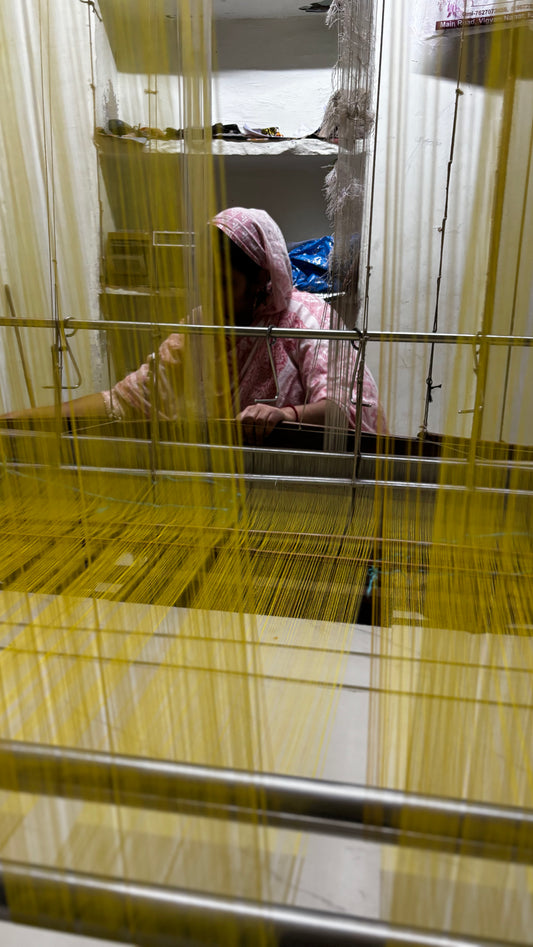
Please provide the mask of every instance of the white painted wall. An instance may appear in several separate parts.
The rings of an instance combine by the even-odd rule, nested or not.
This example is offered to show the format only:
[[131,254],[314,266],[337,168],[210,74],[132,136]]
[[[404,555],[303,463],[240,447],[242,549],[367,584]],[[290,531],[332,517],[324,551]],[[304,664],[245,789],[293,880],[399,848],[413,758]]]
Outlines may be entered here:
[[[493,334],[533,337],[533,164],[531,159],[533,134],[533,106],[532,81],[517,81],[510,113],[511,128],[505,185],[500,246],[493,313]],[[531,418],[531,407],[533,403],[533,349],[520,347],[511,350],[501,347],[492,349],[489,360],[487,383],[480,399],[484,405],[481,432],[484,438],[492,440],[502,439],[512,443],[533,444],[533,424]]]
[[[440,248],[455,101],[455,65],[459,36],[444,35],[429,41],[418,30],[411,3],[402,0],[386,6],[381,104],[378,129],[374,225],[371,253],[370,328],[431,331],[435,308]],[[499,77],[491,91],[477,81],[487,59],[489,37],[472,34],[463,56],[468,78],[461,83],[444,250],[439,313],[439,331],[473,333],[481,329],[487,281],[495,183],[498,171],[503,101],[503,80]],[[516,98],[502,239],[499,250],[498,293],[495,321],[500,333],[530,334],[533,323],[531,265],[525,262],[531,251],[531,216],[523,212],[528,191],[527,174],[531,124],[531,81],[520,83]],[[416,436],[422,422],[430,347],[405,344],[395,347],[385,344],[368,358],[377,375],[392,431]],[[427,425],[430,431],[468,436],[471,432],[477,380],[474,347],[440,346],[436,348],[433,376],[434,392]],[[512,393],[515,378],[521,378],[524,394],[530,393],[531,353],[523,350],[513,355],[503,425],[501,421],[507,351],[501,350],[491,360],[486,390],[482,437],[533,443],[533,429],[524,414],[523,399]],[[518,288],[514,327],[511,318],[514,279]]]
[[[55,312],[87,319],[97,318],[98,240],[98,203],[96,197],[96,159],[92,138],[94,124],[91,87],[91,57],[86,8],[80,4],[58,4],[51,0],[2,0],[0,7],[0,71],[2,94],[0,98],[0,200],[2,204],[0,239],[1,283],[9,283],[19,316],[43,316],[50,318]],[[30,405],[22,373],[20,353],[12,330],[4,329],[0,337],[0,411]],[[43,404],[53,401],[52,385],[51,332],[44,330],[22,330],[23,344],[38,403]],[[82,376],[81,394],[102,383],[97,340],[87,334],[78,336],[74,345]],[[74,384],[74,370],[68,359],[64,382]],[[2,293],[1,312],[6,312]]]
[[[213,86],[213,116],[215,121],[260,127],[278,126],[282,135],[289,137],[303,137],[316,131],[321,125],[325,109],[333,90],[332,69],[337,57],[337,31],[325,28],[325,16],[309,16],[281,19],[229,20],[218,24],[216,54],[218,67]],[[303,158],[298,160],[226,162],[227,203],[263,207],[278,221],[289,243],[331,233],[331,223],[326,217],[323,191],[324,179],[333,162],[328,159],[319,161]]]
[[[371,249],[370,329],[431,332],[435,310],[447,176],[455,106],[455,83],[449,79],[420,73],[416,45],[411,45],[410,20],[406,14],[403,21],[396,8],[396,18],[385,32],[384,71],[378,130],[373,241]],[[476,332],[480,326],[484,288],[490,204],[490,186],[496,154],[500,96],[463,83],[459,106],[455,151],[452,166],[439,307],[439,331]],[[379,383],[392,432],[415,436],[422,423],[430,354],[429,345],[383,345],[379,354]],[[473,351],[438,345],[433,366],[433,384],[443,386],[434,390],[428,421],[429,431],[468,435],[473,416],[459,413],[473,407],[475,378]]]
[[[207,121],[258,127],[277,126],[286,137],[307,136],[319,127],[332,90],[332,69],[337,53],[337,32],[326,29],[324,16],[297,16],[282,21],[273,19],[225,20],[216,24],[214,54],[217,70],[204,96],[212,95],[212,109]],[[324,178],[331,165],[329,161],[261,161],[226,162],[227,203],[265,207],[278,221],[289,242],[329,233],[332,227],[326,216],[322,190]],[[104,125],[109,118],[120,118],[131,125],[181,128],[184,124],[182,83],[176,75],[162,73],[157,76],[157,96],[151,95],[146,90],[155,88],[156,80],[142,72],[117,71],[110,59],[105,37],[99,46],[98,87],[98,124]],[[165,45],[169,66],[179,55],[168,36]],[[118,58],[124,62],[125,56],[121,53]],[[122,225],[115,219],[117,229]]]
[[[420,12],[428,5],[400,0],[385,7],[382,94],[378,128],[374,227],[371,251],[370,328],[428,331],[433,327],[447,177],[453,127],[460,33],[428,37]],[[533,324],[533,290],[531,268],[532,222],[525,200],[531,204],[530,134],[533,121],[531,79],[518,81],[509,115],[513,119],[508,160],[500,162],[503,121],[505,69],[491,65],[492,90],[484,86],[493,37],[497,43],[500,67],[505,66],[510,30],[499,33],[471,31],[463,48],[463,79],[460,89],[443,258],[438,327],[443,332],[477,333],[483,325],[497,175],[507,172],[501,240],[495,258],[498,271],[493,333],[531,335]],[[470,436],[475,403],[484,403],[481,437],[533,444],[533,430],[523,406],[532,398],[532,350],[492,349],[485,392],[479,393],[475,351],[471,346],[438,345],[433,366],[433,399],[429,409],[428,428],[433,432]],[[385,344],[368,359],[377,372],[392,431],[416,436],[422,422],[429,364],[429,346],[404,344],[395,347]],[[526,29],[518,57],[518,73],[531,72],[531,35]]]
[[[242,127],[245,122],[253,127],[277,126],[286,137],[303,137],[315,131],[320,126],[327,103],[332,91],[331,68],[319,69],[263,70],[229,70],[218,73],[213,80],[212,122],[234,123]],[[117,102],[117,116],[134,126],[156,124],[158,128],[181,127],[180,86],[178,78],[173,76],[158,77],[158,94],[157,103],[146,94],[147,78],[144,74],[117,73],[114,86]],[[101,114],[103,119],[106,113],[102,107]],[[106,83],[109,92],[111,83]]]
[[303,137],[316,131],[320,126],[328,100],[332,92],[331,69],[291,69],[290,71],[280,70],[248,70],[243,78],[243,71],[235,70],[222,72],[215,77],[214,88],[213,117],[215,121],[234,122],[241,127],[245,123],[253,127],[263,127],[278,126],[282,134],[288,137]]

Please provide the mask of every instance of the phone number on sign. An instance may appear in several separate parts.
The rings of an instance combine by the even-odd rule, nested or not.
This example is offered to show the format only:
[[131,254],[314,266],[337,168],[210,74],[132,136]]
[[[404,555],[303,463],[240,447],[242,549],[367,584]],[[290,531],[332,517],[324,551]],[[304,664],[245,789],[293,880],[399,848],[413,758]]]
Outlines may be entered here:
[[522,20],[526,20],[533,17],[533,7],[530,7],[510,13],[497,13],[482,11],[477,12],[467,17],[437,21],[436,26],[436,30],[442,30],[466,27],[489,25],[508,22],[514,22]]

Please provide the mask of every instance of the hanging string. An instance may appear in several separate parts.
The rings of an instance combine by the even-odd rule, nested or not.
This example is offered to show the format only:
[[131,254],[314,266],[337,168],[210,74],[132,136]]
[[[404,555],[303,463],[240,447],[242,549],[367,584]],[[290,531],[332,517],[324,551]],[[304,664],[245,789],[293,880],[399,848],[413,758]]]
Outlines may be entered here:
[[[443,277],[443,264],[449,203],[452,170],[455,152],[455,147],[459,106],[460,98],[464,95],[461,88],[463,53],[466,24],[466,17],[461,31],[457,71],[457,82],[455,92],[455,102],[445,189],[445,201],[442,222],[439,229],[440,240],[439,266],[436,284],[435,305],[432,332],[438,332],[439,322],[439,308],[441,284]],[[435,343],[431,342],[426,383],[426,392],[423,419],[420,431],[421,436],[427,435],[430,405],[432,401],[432,392],[442,385],[433,385],[433,371],[435,352]]]

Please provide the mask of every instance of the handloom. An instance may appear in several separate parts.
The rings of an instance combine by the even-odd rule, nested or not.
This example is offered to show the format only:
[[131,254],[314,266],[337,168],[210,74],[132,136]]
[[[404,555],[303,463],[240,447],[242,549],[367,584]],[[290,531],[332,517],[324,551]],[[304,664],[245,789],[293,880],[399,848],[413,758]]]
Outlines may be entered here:
[[[205,0],[175,3],[185,161],[178,214],[196,239],[180,298],[153,293],[147,320],[96,319],[86,301],[87,261],[75,204],[77,174],[58,144],[67,124],[54,95],[66,78],[52,36],[58,25],[53,3],[34,0],[40,36],[43,137],[42,178],[26,191],[22,128],[13,118],[1,192],[11,185],[14,231],[2,257],[10,287],[35,259],[46,258],[50,279],[24,277],[23,307],[9,289],[10,307],[0,321],[7,352],[6,409],[37,395],[56,397],[57,418],[41,422],[7,421],[0,438],[2,495],[0,705],[0,915],[5,919],[137,944],[453,944],[532,943],[533,782],[531,745],[533,682],[533,463],[528,402],[521,393],[531,357],[531,135],[517,122],[531,34],[527,23],[492,33],[483,59],[488,121],[471,213],[491,226],[473,238],[455,325],[443,324],[440,295],[447,289],[439,267],[429,324],[422,302],[407,332],[389,319],[401,297],[400,191],[393,187],[403,156],[394,136],[381,143],[383,55],[390,7],[367,0],[332,0],[327,20],[340,31],[336,86],[323,128],[339,140],[339,160],[327,186],[335,237],[331,271],[337,299],[328,330],[333,400],[352,386],[361,406],[361,373],[346,378],[347,353],[356,345],[361,365],[374,345],[385,351],[379,389],[389,416],[403,347],[418,347],[428,369],[409,410],[420,435],[363,434],[332,421],[324,431],[287,423],[268,446],[244,446],[232,417],[229,377],[216,377],[227,411],[214,415],[208,399],[175,422],[63,420],[58,404],[73,395],[103,334],[120,348],[135,332],[154,353],[154,385],[158,346],[173,327],[201,345],[205,376],[222,366],[227,334],[216,300],[225,260],[212,261],[204,227],[222,201],[223,179],[210,151],[211,5]],[[476,363],[467,429],[432,432],[431,411],[440,352],[445,351],[451,416],[463,402],[465,364]],[[162,89],[169,73],[164,25],[171,5],[146,0],[143,39],[151,89]],[[381,144],[390,157],[386,214],[391,268],[374,289],[376,153]],[[478,38],[457,32],[452,140],[445,189],[450,192],[461,100]],[[89,43],[101,27],[98,4],[75,4],[64,15],[86,23]],[[491,436],[487,418],[496,406],[513,421],[514,438]],[[31,226],[41,184],[46,194],[47,246]],[[153,180],[139,198],[153,214],[170,199]],[[14,24],[25,34],[14,3],[2,3],[0,22],[4,38]],[[312,861],[318,863],[323,905],[305,898]],[[440,233],[440,262],[453,243],[447,198]],[[351,871],[376,897],[366,912],[350,885]],[[6,116],[16,101],[17,74],[4,82]],[[282,330],[233,328],[233,334],[256,332],[270,346]],[[371,293],[382,295],[381,322],[371,323]],[[341,908],[332,908],[331,892],[348,878]],[[496,171],[487,181],[481,160],[497,152]],[[138,158],[123,158],[124,182]],[[186,392],[194,402],[194,363]],[[122,29],[124,47],[140,40]],[[400,21],[409,6],[398,2],[394,10]],[[202,321],[186,317],[201,304]],[[356,255],[351,236],[363,234]]]

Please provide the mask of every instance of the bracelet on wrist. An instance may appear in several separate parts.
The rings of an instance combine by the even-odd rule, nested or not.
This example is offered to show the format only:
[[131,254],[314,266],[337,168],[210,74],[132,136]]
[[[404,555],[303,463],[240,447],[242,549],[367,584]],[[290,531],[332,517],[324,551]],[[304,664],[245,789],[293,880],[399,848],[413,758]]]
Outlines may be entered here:
[[283,407],[290,409],[294,412],[295,420],[298,424],[300,422],[300,418],[299,417],[298,412],[295,406],[291,404],[288,404]]

